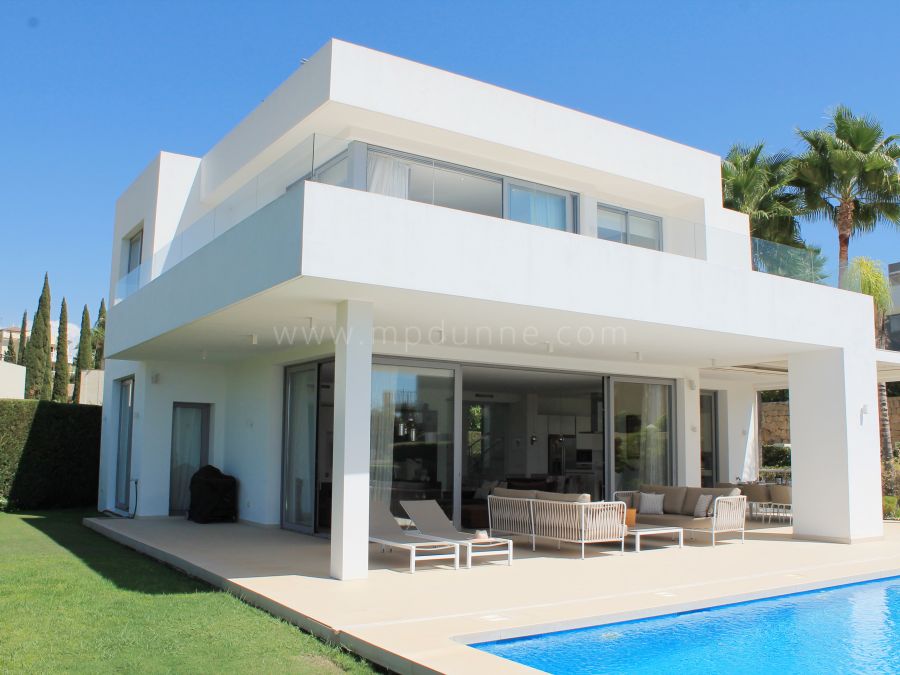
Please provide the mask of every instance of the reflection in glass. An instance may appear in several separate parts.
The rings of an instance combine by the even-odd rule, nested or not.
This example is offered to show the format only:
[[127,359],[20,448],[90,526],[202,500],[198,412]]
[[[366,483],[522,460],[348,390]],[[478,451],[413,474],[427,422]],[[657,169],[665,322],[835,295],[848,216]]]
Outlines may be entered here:
[[565,231],[569,229],[568,206],[569,198],[564,195],[514,184],[509,188],[509,219],[558,230]]
[[626,215],[624,212],[603,208],[598,208],[598,223],[597,236],[601,239],[623,243],[625,243],[627,227],[626,222]]
[[701,487],[714,487],[716,480],[716,450],[717,446],[716,405],[716,392],[701,392],[700,399],[700,432],[701,460]]
[[452,517],[454,430],[454,371],[449,369],[379,364],[372,365],[371,462],[370,481],[372,498],[388,505],[396,517],[405,515],[399,504],[400,500],[435,499],[449,516]]
[[285,526],[312,532],[314,523],[315,495],[317,384],[317,366],[311,365],[299,368],[289,373],[287,383],[288,413],[284,468],[283,503],[283,522]]
[[671,385],[652,383],[614,381],[613,386],[614,442],[615,466],[615,490],[636,490],[643,484],[669,484],[671,480],[671,431],[669,421],[671,406]]

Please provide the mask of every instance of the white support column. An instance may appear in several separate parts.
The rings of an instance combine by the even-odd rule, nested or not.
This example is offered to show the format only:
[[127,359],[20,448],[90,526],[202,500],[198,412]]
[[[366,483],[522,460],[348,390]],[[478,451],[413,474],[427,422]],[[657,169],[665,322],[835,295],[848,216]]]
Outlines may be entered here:
[[701,486],[700,425],[700,396],[699,373],[695,371],[676,381],[675,396],[677,446],[676,484],[684,486]]
[[790,416],[792,456],[794,537],[849,543],[882,536],[880,462],[874,349],[830,349],[789,356]]
[[752,384],[741,382],[726,382],[721,385],[718,396],[718,417],[720,453],[720,468],[718,480],[724,482],[757,481],[759,477],[758,411],[757,400],[759,395]]
[[335,348],[334,433],[333,482],[330,572],[332,577],[343,580],[365,578],[368,572],[368,521],[370,453],[371,376],[373,328],[373,309],[371,303],[349,300],[339,303],[337,311],[337,336]]

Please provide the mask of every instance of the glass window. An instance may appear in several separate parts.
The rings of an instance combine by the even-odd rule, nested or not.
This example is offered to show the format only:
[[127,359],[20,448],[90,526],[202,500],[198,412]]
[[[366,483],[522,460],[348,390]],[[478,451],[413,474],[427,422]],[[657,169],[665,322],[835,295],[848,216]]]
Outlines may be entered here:
[[626,220],[627,217],[625,212],[602,208],[598,208],[598,217],[597,236],[601,239],[623,243],[626,242],[627,225]]
[[283,505],[282,522],[285,527],[308,532],[313,531],[315,514],[316,484],[318,386],[316,365],[307,365],[289,371],[287,375],[286,402],[287,423],[285,430],[285,441],[283,471]]
[[173,407],[173,421],[172,444],[170,462],[170,486],[169,509],[170,515],[187,514],[190,504],[190,481],[196,471],[209,463],[209,432],[210,404],[175,403]]
[[661,250],[661,218],[604,206],[598,206],[597,237],[601,239],[623,243],[655,250]]
[[368,155],[367,174],[367,190],[371,192],[502,218],[502,179],[471,170],[427,159],[370,150]]
[[367,169],[367,188],[369,192],[406,199],[410,198],[410,174],[411,168],[410,163],[386,154],[370,152],[368,156]]
[[134,393],[134,381],[131,377],[117,382],[118,397],[117,448],[115,495],[115,507],[121,510],[130,511],[131,460]]
[[538,188],[512,183],[509,187],[509,219],[517,221],[563,231],[574,231],[574,225],[572,215],[572,196],[561,193],[544,190]]
[[142,245],[143,229],[129,239],[128,246],[128,258],[127,273],[129,273],[136,269],[141,264],[142,252]]
[[327,163],[317,171],[316,178],[320,182],[330,185],[342,187],[349,187],[350,183],[349,170],[349,161],[347,153],[344,153],[342,157],[332,160]]
[[628,215],[628,239],[627,243],[637,246],[656,250],[660,250],[660,221],[655,218],[630,214]]
[[448,515],[452,518],[454,479],[454,370],[428,367],[390,365],[375,363],[372,370],[371,455],[370,485],[372,499],[388,504],[394,516],[406,516],[400,505],[401,500],[435,499]]
[[502,180],[496,178],[436,164],[434,172],[434,204],[447,207],[494,217],[502,218]]
[[644,382],[614,381],[612,390],[613,396],[613,422],[615,490],[634,490],[645,484],[667,484],[671,483],[672,447],[670,416],[672,400],[672,385]]

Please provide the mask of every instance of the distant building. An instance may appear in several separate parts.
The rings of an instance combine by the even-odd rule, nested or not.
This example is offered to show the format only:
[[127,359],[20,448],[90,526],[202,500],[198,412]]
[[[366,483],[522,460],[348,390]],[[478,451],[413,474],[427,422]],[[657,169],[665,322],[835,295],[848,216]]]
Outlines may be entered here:
[[[5,354],[11,338],[16,345],[17,349],[21,343],[20,336],[21,328],[18,326],[9,326],[11,327],[0,328],[0,360]],[[80,326],[72,323],[67,323],[68,361],[73,362],[76,355],[77,344],[80,331]],[[55,363],[56,355],[56,346],[59,322],[57,321],[51,321],[51,361]],[[31,332],[30,324],[26,334],[26,338],[30,338]]]

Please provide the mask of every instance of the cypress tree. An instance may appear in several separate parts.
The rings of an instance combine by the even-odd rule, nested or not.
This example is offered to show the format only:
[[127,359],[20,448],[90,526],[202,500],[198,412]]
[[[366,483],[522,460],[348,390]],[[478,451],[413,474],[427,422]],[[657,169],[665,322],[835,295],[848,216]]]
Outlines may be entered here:
[[17,349],[17,365],[24,365],[25,348],[27,343],[27,310],[23,314],[23,315],[19,337],[19,341]]
[[30,338],[27,343],[25,351],[26,382],[25,387],[25,397],[32,399],[50,400],[52,393],[50,335],[50,290],[48,276],[46,272],[43,287],[40,297]]
[[101,303],[99,308],[97,321],[94,327],[92,338],[94,356],[93,365],[94,369],[103,370],[106,313],[105,299],[101,299]]
[[92,345],[92,333],[88,307],[85,305],[83,309],[78,350],[75,363],[75,375],[74,380],[73,403],[80,403],[81,387],[81,375],[83,371],[91,368],[93,362]]
[[67,337],[67,306],[65,298],[63,298],[60,313],[57,340],[56,357],[53,382],[52,397],[52,401],[64,403],[68,401],[69,365],[68,360]]
[[4,355],[4,361],[10,363],[17,364],[17,356],[16,345],[12,333],[10,333],[6,351]]

